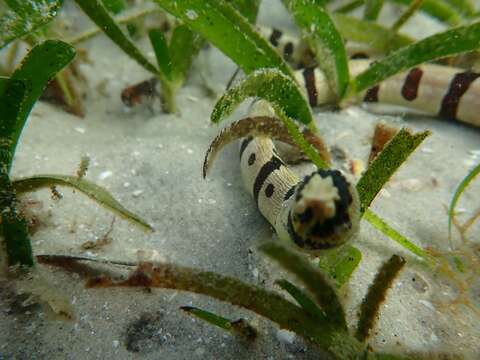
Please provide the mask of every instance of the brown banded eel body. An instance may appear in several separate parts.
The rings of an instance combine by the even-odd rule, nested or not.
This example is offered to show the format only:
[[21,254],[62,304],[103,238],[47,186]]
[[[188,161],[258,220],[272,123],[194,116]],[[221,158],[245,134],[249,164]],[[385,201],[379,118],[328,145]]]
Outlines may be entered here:
[[[480,128],[480,73],[458,68],[433,64],[423,64],[389,78],[385,80],[378,85],[360,94],[359,100],[369,103],[377,103],[401,106],[419,111],[430,116],[459,121]],[[330,88],[323,71],[316,67],[308,67],[295,71],[295,76],[300,85],[305,88],[311,107],[334,102],[335,95]],[[293,36],[282,33],[279,29],[260,28],[260,31],[281,54],[287,54],[290,61],[296,64],[309,63],[303,60],[308,54],[308,49],[304,43]],[[355,76],[367,69],[372,61],[353,59],[349,61],[350,74]]]

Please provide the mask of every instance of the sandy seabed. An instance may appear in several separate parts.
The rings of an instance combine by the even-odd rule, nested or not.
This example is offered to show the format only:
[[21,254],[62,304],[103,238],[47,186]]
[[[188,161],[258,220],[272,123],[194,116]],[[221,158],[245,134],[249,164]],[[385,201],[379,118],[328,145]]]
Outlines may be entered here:
[[[219,156],[208,179],[202,180],[201,169],[206,149],[221,127],[209,124],[209,116],[215,102],[207,93],[200,72],[208,79],[208,86],[221,93],[235,66],[214,48],[204,49],[194,65],[192,75],[177,96],[179,113],[165,116],[155,102],[153,112],[143,108],[128,111],[120,101],[120,90],[150,76],[123,54],[105,37],[99,36],[85,44],[93,63],[81,65],[88,80],[85,119],[79,119],[41,101],[35,106],[22,136],[13,171],[13,178],[45,173],[74,174],[83,155],[92,159],[87,178],[105,187],[126,207],[142,216],[156,229],[148,233],[118,217],[109,235],[112,242],[97,250],[84,250],[81,244],[101,238],[109,231],[113,215],[84,196],[66,188],[59,188],[64,199],[54,201],[46,189],[22,199],[36,204],[32,207],[43,224],[33,238],[34,254],[71,254],[134,262],[140,259],[164,260],[230,275],[250,283],[274,288],[273,281],[287,275],[255,250],[260,241],[273,237],[273,230],[260,214],[243,186],[239,170],[237,146],[229,146]],[[48,359],[138,358],[147,359],[316,359],[321,357],[314,347],[255,314],[201,296],[173,291],[130,289],[85,289],[83,280],[64,271],[39,265],[41,278],[69,302],[75,317],[68,321],[57,319],[44,306],[21,306],[22,298],[11,299],[9,286],[3,283],[0,298],[0,359],[23,358]],[[460,124],[413,116],[376,115],[361,107],[353,106],[337,112],[319,111],[315,113],[316,123],[328,144],[344,149],[348,158],[366,161],[374,126],[380,119],[416,130],[430,129],[433,133],[400,169],[374,202],[373,209],[416,244],[445,251],[449,246],[446,209],[455,188],[475,162],[480,146],[480,131]],[[438,354],[459,354],[474,360],[480,352],[480,284],[478,278],[470,284],[470,307],[454,301],[463,290],[455,283],[430,271],[417,259],[363,221],[360,233],[353,243],[363,252],[363,260],[344,292],[344,301],[350,323],[354,323],[359,304],[379,265],[393,253],[403,254],[409,263],[394,284],[382,309],[371,343],[374,349],[399,353],[405,351]],[[233,318],[246,317],[260,332],[255,343],[248,345],[216,328],[187,316],[178,307],[191,304]],[[288,29],[293,27],[275,1],[264,1],[259,21]],[[477,180],[466,192],[460,203],[463,220],[479,206],[480,184]],[[480,228],[478,224],[469,231],[469,241],[478,243]],[[246,114],[243,106],[230,119],[237,119]],[[140,46],[153,56],[145,41]],[[104,96],[97,90],[100,83],[104,86]],[[467,255],[470,248],[463,246],[462,251]],[[453,242],[461,244],[456,234]]]

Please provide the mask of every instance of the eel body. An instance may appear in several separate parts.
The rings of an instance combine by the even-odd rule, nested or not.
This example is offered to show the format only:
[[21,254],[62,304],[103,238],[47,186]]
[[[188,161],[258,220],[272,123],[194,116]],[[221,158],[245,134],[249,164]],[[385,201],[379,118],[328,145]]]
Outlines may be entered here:
[[[423,64],[389,78],[377,85],[360,94],[360,100],[371,103],[378,103],[402,106],[420,111],[430,116],[459,121],[480,128],[480,73],[455,67],[432,64]],[[286,34],[279,30],[262,27],[258,30],[285,58],[295,65],[307,65],[304,69],[295,71],[295,76],[300,85],[304,88],[311,106],[315,106],[334,102],[336,98],[326,79],[325,75],[320,68],[308,65],[312,63],[313,56],[304,42],[293,36]],[[354,54],[349,62],[350,75],[355,76],[367,69],[372,61],[365,59],[357,59],[359,54]]]
[[[232,126],[215,139],[207,154],[204,166],[204,177],[212,159],[228,138],[232,139],[233,128],[244,131],[240,146],[240,167],[245,186],[252,196],[262,214],[275,229],[279,239],[310,253],[338,246],[352,238],[357,231],[360,217],[358,193],[354,185],[338,170],[319,170],[302,179],[289,169],[279,156],[272,140],[267,134],[260,131],[261,123],[257,127],[253,126],[248,134],[243,125]],[[391,77],[360,95],[362,101],[398,105],[422,111],[428,115],[460,121],[480,128],[480,74],[462,69],[432,64],[425,64]],[[325,74],[317,67],[311,66],[295,71],[296,79],[303,89],[312,107],[336,101],[335,95],[328,84]],[[297,64],[308,64],[308,49],[302,42],[275,29],[271,30],[263,28],[261,32],[280,53],[289,60]],[[354,76],[367,69],[372,61],[362,59],[349,61],[350,73]],[[264,101],[260,101],[249,116],[272,116],[271,110],[265,111]]]

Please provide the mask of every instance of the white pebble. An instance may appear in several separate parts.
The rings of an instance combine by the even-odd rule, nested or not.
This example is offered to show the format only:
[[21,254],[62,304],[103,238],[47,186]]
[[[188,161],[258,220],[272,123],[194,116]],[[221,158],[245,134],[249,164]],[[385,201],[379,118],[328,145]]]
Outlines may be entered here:
[[80,133],[83,134],[87,131],[83,128],[79,127],[75,127],[75,130]]
[[133,196],[136,197],[140,196],[143,192],[143,190],[137,189],[139,190],[134,190],[132,193]]
[[126,189],[127,188],[130,186],[130,183],[128,182],[124,182],[123,185]]
[[114,348],[118,348],[119,344],[119,341],[118,340],[114,340],[112,343],[112,344]]
[[193,154],[194,153],[192,149],[188,148],[187,151],[188,154]]

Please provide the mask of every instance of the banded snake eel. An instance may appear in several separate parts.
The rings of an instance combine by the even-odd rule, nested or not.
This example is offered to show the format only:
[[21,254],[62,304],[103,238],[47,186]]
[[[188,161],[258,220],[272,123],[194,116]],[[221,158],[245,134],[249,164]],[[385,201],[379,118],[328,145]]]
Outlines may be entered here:
[[[320,169],[301,180],[281,159],[269,134],[273,125],[268,123],[272,112],[263,100],[254,105],[249,120],[258,119],[257,124],[245,126],[235,123],[222,131],[212,143],[206,155],[204,166],[204,178],[218,150],[235,137],[231,133],[234,127],[242,128],[242,139],[240,145],[240,166],[243,180],[247,189],[253,197],[261,213],[274,228],[280,240],[314,255],[319,251],[341,245],[353,237],[357,231],[360,217],[358,193],[354,185],[340,171],[331,169],[327,170]],[[427,115],[458,121],[480,127],[480,86],[479,73],[462,69],[432,64],[424,64],[387,79],[380,84],[364,92],[361,97],[362,101],[397,105],[422,111]],[[329,87],[324,73],[317,67],[308,67],[295,71],[296,80],[303,88],[312,107],[331,102],[335,99],[335,95]],[[302,62],[309,50],[300,41],[275,29],[260,28],[260,31],[281,54],[298,64]],[[349,61],[350,71],[353,77],[369,67],[370,61],[362,59]],[[290,142],[283,137],[278,135],[277,140]]]

